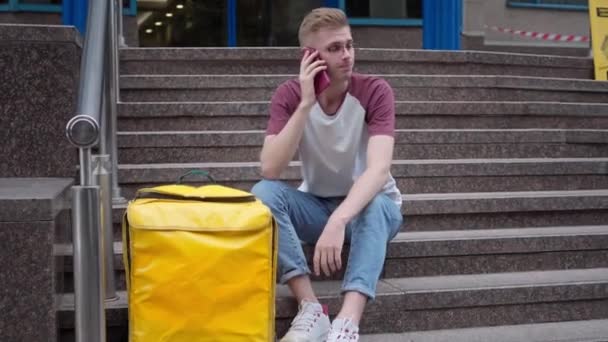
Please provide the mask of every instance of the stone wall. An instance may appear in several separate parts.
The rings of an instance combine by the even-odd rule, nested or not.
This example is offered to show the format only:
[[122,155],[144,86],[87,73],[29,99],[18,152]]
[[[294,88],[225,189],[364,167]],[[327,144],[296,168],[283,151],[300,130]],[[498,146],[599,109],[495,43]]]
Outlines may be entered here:
[[81,46],[81,39],[74,27],[56,26],[41,26],[14,24],[1,24],[0,29],[0,115],[0,135],[2,142],[0,146],[0,177],[73,177],[77,175],[78,156],[76,148],[69,144],[65,134],[65,128],[68,120],[75,115],[80,64]]

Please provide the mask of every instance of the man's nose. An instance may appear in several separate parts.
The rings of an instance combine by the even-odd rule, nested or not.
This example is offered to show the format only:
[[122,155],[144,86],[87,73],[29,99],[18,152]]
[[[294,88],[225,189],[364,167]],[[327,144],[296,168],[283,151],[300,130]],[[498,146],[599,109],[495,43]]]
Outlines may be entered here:
[[343,51],[342,57],[343,59],[347,59],[351,58],[351,54],[352,55],[349,48],[347,47],[345,47],[341,50]]

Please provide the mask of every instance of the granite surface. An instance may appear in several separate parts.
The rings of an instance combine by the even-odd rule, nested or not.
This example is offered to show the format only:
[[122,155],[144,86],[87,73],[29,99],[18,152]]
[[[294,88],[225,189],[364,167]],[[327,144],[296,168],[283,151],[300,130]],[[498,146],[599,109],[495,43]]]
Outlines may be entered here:
[[69,188],[73,181],[72,179],[56,178],[0,178],[0,217],[0,222],[22,222],[51,221],[55,219],[59,212],[69,207]]
[[[401,74],[397,75],[381,75],[394,88],[410,87],[475,88],[505,88],[571,91],[608,93],[608,84],[591,80],[562,79],[514,76],[478,75],[412,75]],[[128,75],[121,77],[121,89],[202,89],[209,88],[213,89],[222,88],[232,89],[245,88],[275,88],[285,81],[296,77],[296,75],[161,75]],[[259,101],[268,101],[266,98]]]
[[[473,62],[481,64],[513,65],[543,67],[549,66],[563,68],[570,67],[578,69],[588,69],[593,67],[592,59],[585,57],[577,57],[525,54],[497,52],[463,50],[459,51],[445,51],[410,49],[391,47],[380,49],[376,49],[364,47],[355,49],[356,60],[363,62],[379,61],[390,62],[419,62],[457,64],[465,62]],[[244,61],[265,60],[289,62],[300,57],[300,50],[296,47],[249,47],[245,48],[190,48],[186,49],[172,48],[122,49],[120,55],[122,61],[157,61],[162,60],[171,61],[175,60],[190,61],[218,61],[235,60]]]
[[[541,129],[533,130],[438,130],[432,129],[418,130],[396,129],[395,134],[395,140],[396,144],[504,144],[528,144],[533,143],[548,144],[565,143],[570,141],[593,142],[608,141],[608,134],[604,131],[586,131],[552,130]],[[264,130],[230,131],[220,131],[142,132],[118,132],[118,143],[121,148],[157,147],[205,147],[262,146],[265,134]]]
[[487,341],[506,342],[537,341],[557,341],[561,340],[570,341],[602,341],[608,334],[608,320],[593,320],[566,322],[559,322],[524,324],[503,326],[495,326],[458,329],[449,329],[430,331],[419,331],[403,333],[375,334],[362,334],[360,341],[363,342],[447,342],[483,342]]
[[384,269],[383,278],[434,276],[464,274],[478,274],[508,272],[520,272],[542,270],[600,268],[608,266],[608,249],[599,251],[573,251],[555,252],[478,255],[404,259],[387,259]]
[[0,309],[3,313],[0,317],[0,331],[2,331],[2,339],[8,341],[28,341],[51,342],[56,341],[56,313],[55,302],[56,272],[53,261],[54,222],[50,221],[39,221],[37,222],[0,222],[0,267],[3,271],[0,275]]
[[[355,71],[376,74],[430,74],[453,75],[463,74],[472,75],[513,75],[589,79],[593,79],[593,67],[591,58],[580,58],[479,51],[445,51],[397,49],[405,39],[401,35],[398,44],[381,49],[359,48],[355,51],[356,59]],[[121,74],[126,75],[165,75],[172,74],[176,75],[253,74],[296,74],[298,70],[299,49],[295,47],[267,47],[263,48],[200,48],[178,49],[174,48],[126,49],[121,50]],[[373,31],[391,30],[391,28],[364,28]],[[391,36],[390,32],[384,32],[382,36]],[[234,61],[238,63],[226,64],[224,61]],[[387,43],[384,39],[381,44]]]
[[[578,69],[574,67],[563,67],[556,73],[556,67],[546,66],[532,66],[485,64],[475,61],[465,61],[458,63],[454,62],[432,61],[365,61],[358,60],[354,68],[355,72],[371,74],[432,74],[455,75],[509,75],[570,78],[579,79],[592,79],[592,67]],[[299,70],[298,60],[294,58],[293,60],[239,60],[234,63],[228,64],[223,61],[209,60],[181,60],[177,63],[172,60],[125,60],[121,62],[121,75],[194,75],[245,74],[296,74]]]
[[[452,75],[448,76],[430,75],[384,75],[385,80],[393,86],[396,101],[540,101],[561,102],[584,102],[603,103],[608,92],[608,84],[589,80],[579,80],[502,76],[474,76]],[[224,101],[228,99],[239,99],[239,101],[268,101],[279,84],[292,76],[283,75],[265,76],[240,75],[224,76],[217,75],[203,76],[174,76],[157,75],[153,76],[121,76],[121,93],[123,101],[140,102],[187,101],[191,102],[210,101]]]
[[[422,214],[407,214],[411,205],[406,199],[401,209],[405,216],[405,221],[400,230],[405,231],[433,231],[485,229],[524,228],[559,226],[604,225],[608,220],[608,209],[573,209],[579,206],[577,198],[571,198],[572,208],[567,208],[563,210],[554,210],[552,200],[542,200],[537,203],[538,206],[544,206],[545,211],[508,211],[514,209],[506,207],[494,212],[478,212],[485,208],[497,205],[500,201],[487,200],[475,201],[464,201],[469,208],[457,207],[453,210],[467,209],[472,212],[456,213],[449,214],[440,212],[447,209],[430,201],[426,204],[418,204],[414,210],[426,212]],[[124,206],[118,205],[113,207],[112,220],[117,233],[120,229],[119,225],[125,210]],[[595,204],[582,200],[583,204]],[[526,200],[521,202],[525,204]]]
[[[608,188],[608,176],[574,176],[504,176],[497,178],[492,176],[482,177],[440,177],[418,178],[397,178],[396,182],[399,189],[406,193],[439,193],[462,192],[507,191],[526,191],[567,190]],[[166,184],[167,182],[136,182],[130,183],[122,183],[121,188],[125,197],[132,198],[138,188]],[[253,180],[221,181],[224,185],[249,191],[259,179]],[[294,177],[294,179],[284,180],[294,187],[300,186],[301,180]]]
[[182,130],[186,127],[192,130],[224,130],[228,128],[236,130],[265,129],[267,125],[268,119],[267,115],[247,116],[206,117],[183,116],[166,118],[119,118],[119,125],[121,131],[143,131],[172,130],[177,131]]
[[477,176],[461,177],[457,176],[453,177],[428,177],[396,178],[398,188],[405,193],[442,193],[465,192],[490,192],[513,191],[533,191],[599,189],[608,187],[608,178],[604,175],[580,175],[558,176]]
[[53,252],[58,216],[67,209],[69,190],[73,179],[43,178],[0,178],[0,253],[0,267],[3,271],[0,275],[0,309],[4,313],[0,317],[0,330],[5,341],[57,341],[55,295],[62,282],[60,271],[64,268],[56,266]]
[[493,52],[532,54],[553,55],[560,56],[568,56],[584,58],[588,58],[589,54],[589,47],[573,47],[561,46],[562,47],[545,46],[510,45],[485,44],[478,49],[478,50]]
[[[388,279],[398,277],[413,277],[481,274],[497,272],[520,272],[544,270],[554,270],[600,268],[608,266],[606,259],[608,251],[585,251],[581,252],[548,252],[540,254],[510,254],[504,255],[470,256],[432,258],[390,259],[386,261],[381,279]],[[115,276],[115,286],[118,291],[126,291],[126,286],[125,274],[123,269],[117,268]],[[328,277],[323,275],[318,277],[313,275],[310,278],[314,281],[341,280],[344,274],[344,268],[338,272]],[[66,285],[64,292],[73,292],[73,275],[69,269],[62,280]]]
[[575,210],[553,211],[487,213],[453,214],[408,215],[402,228],[402,231],[428,231],[461,229],[459,230],[478,229],[496,229],[526,227],[569,226],[592,225],[604,225],[608,220],[608,210],[602,209],[600,210]]
[[33,25],[61,25],[62,23],[61,13],[19,12],[0,12],[0,24],[10,24]]
[[3,141],[0,151],[0,155],[5,156],[0,164],[0,177],[72,177],[76,176],[77,151],[69,143],[65,135],[65,125],[75,112],[80,53],[78,37],[73,28],[57,26],[0,25],[0,65],[3,71],[0,77],[0,135]]
[[[553,129],[562,128],[573,129],[577,128],[588,129],[608,128],[608,117],[602,116],[564,115],[558,116],[538,115],[534,114],[530,115],[480,115],[471,114],[457,115],[412,114],[414,115],[397,115],[396,120],[396,128],[411,129],[425,129],[429,127],[440,129],[509,129],[536,128],[540,127]],[[196,130],[206,126],[204,120],[197,120],[193,118],[179,118],[172,124],[163,119],[143,120],[142,125],[159,129],[161,124],[165,123],[174,130],[179,130],[185,127],[185,122],[189,122]],[[226,125],[222,126],[220,122],[210,120],[210,127],[217,129],[225,129]],[[265,127],[267,119],[261,122],[261,118],[257,120],[249,120],[255,123],[254,127]],[[226,117],[226,122],[238,124],[237,120]],[[132,123],[127,128],[134,131]]]
[[[445,286],[448,277],[434,277],[434,283],[429,283],[425,289],[412,289],[408,284],[391,281],[381,281],[378,286],[378,297],[374,302],[367,306],[362,328],[366,333],[407,331],[542,322],[593,319],[608,317],[606,293],[607,281],[601,277],[604,271],[589,270],[584,272],[595,274],[596,278],[579,284],[575,271],[572,276],[545,281],[534,273],[520,275],[528,278],[526,282],[514,283],[509,274],[502,276],[472,276],[455,287]],[[320,300],[329,306],[330,315],[336,315],[340,305],[339,282],[320,282],[313,285]],[[279,287],[276,300],[278,321],[292,318],[297,310],[297,303],[287,294],[284,287]],[[126,322],[125,299],[108,307],[108,326],[124,326]],[[73,312],[67,296],[62,301],[60,312],[61,326],[65,329],[73,328]],[[493,284],[492,278],[510,280],[506,283]],[[472,283],[465,287],[466,282]]]
[[[515,229],[508,230],[412,233],[402,233],[389,244],[383,277],[387,283],[400,287],[402,282],[407,287],[406,292],[417,291],[416,287],[425,288],[424,282],[433,279],[386,279],[393,278],[455,275],[462,274],[534,271],[541,270],[554,270],[581,269],[573,272],[583,273],[582,269],[608,267],[608,232],[604,226],[582,227],[529,228],[524,231]],[[515,275],[498,274],[485,276],[491,280],[480,282],[474,282],[475,286],[488,286],[494,283],[504,284],[520,281]],[[119,290],[125,290],[124,268],[120,262],[114,265],[117,272],[116,283]],[[330,277],[313,277],[314,280],[341,280],[341,273]],[[313,250],[312,246],[304,245],[305,254],[310,261]],[[65,268],[71,269],[71,254],[65,257]],[[120,260],[122,248],[115,248],[115,259]],[[547,282],[555,282],[557,278],[551,276],[542,282],[543,286]],[[67,285],[71,282],[71,272],[65,274]],[[348,254],[348,245],[343,252],[344,261]],[[576,281],[587,282],[584,278],[578,277]],[[455,282],[464,287],[472,286]],[[442,285],[450,287],[448,282]],[[537,277],[545,276],[538,273]]]
[[21,24],[0,24],[0,43],[13,42],[49,42],[75,44],[76,46],[81,47],[83,42],[82,37],[75,28],[71,26],[55,25],[43,25]]
[[[481,117],[503,115],[523,117],[528,116],[545,116],[550,117],[555,116],[608,117],[608,104],[600,103],[580,103],[521,101],[465,101],[461,100],[452,101],[438,101],[434,100],[424,101],[398,101],[394,104],[397,116],[414,115],[442,115],[446,116],[473,115]],[[118,106],[120,118],[135,117],[139,118],[162,117],[167,118],[172,117],[195,116],[208,118],[229,116],[246,117],[262,116],[267,119],[269,107],[268,99],[257,102],[246,102],[234,101],[215,103],[211,102],[177,103],[164,103],[160,102],[148,103],[122,103]],[[429,126],[425,129],[436,128],[433,126]]]
[[[433,193],[503,191],[526,191],[567,190],[608,188],[608,176],[581,176],[573,175],[571,176],[503,176],[499,178],[491,176],[483,177],[444,177],[412,178],[397,178],[396,182],[399,189],[406,193]],[[136,180],[131,183],[122,183],[121,189],[125,198],[132,198],[138,188],[167,184],[167,181],[157,182],[140,182]],[[224,185],[244,190],[249,191],[259,179],[251,180],[221,181]],[[294,179],[284,180],[294,187],[298,187],[301,182],[299,177]]]
[[[574,191],[552,191],[469,193],[418,194],[404,194],[401,210],[406,219],[404,228],[408,230],[417,231],[461,229],[484,229],[526,227],[587,225],[602,225],[607,214],[608,190],[576,190]],[[126,204],[113,205],[113,223],[121,223]],[[560,225],[560,219],[565,221]]]
[[[267,115],[269,107],[268,101],[263,101],[259,102],[226,102],[216,103],[210,102],[206,103],[202,102],[192,103],[122,103],[118,104],[118,115],[122,118],[132,117],[136,118],[157,117],[201,116],[210,117],[214,117],[235,116],[239,117],[244,116],[252,116]],[[608,113],[608,106],[606,106],[606,113]]]
[[598,147],[605,148],[606,144],[608,144],[608,131],[602,130],[596,130],[592,131],[572,131],[566,133],[566,141],[571,144],[592,144]]
[[[608,94],[600,91],[542,89],[526,89],[503,87],[478,88],[461,86],[454,87],[428,86],[421,85],[420,87],[394,87],[394,93],[396,101],[457,101],[461,100],[470,101],[548,101],[553,102],[563,100],[567,98],[569,102],[580,102],[603,103]],[[170,102],[223,101],[236,98],[242,101],[262,101],[271,98],[274,92],[274,87],[264,88],[212,88],[190,89],[167,89],[163,87],[148,89],[122,89],[121,94],[121,99],[128,102]]]
[[[420,159],[474,159],[479,161],[465,161],[443,162],[444,166],[448,163],[466,163],[477,166],[480,159],[515,158],[597,158],[606,156],[605,147],[601,139],[606,139],[600,131],[538,130],[409,130],[397,129],[395,133],[396,147],[393,156],[395,165],[400,165],[399,159],[411,160]],[[264,136],[264,130],[225,131],[168,131],[118,132],[119,162],[127,164],[152,163],[190,163],[198,161],[229,162],[257,162]],[[566,173],[574,173],[573,165],[582,173],[588,174],[589,165],[595,164],[598,172],[607,169],[601,158],[587,160],[540,160],[540,169],[553,162],[552,168],[557,166]],[[506,160],[501,163],[511,166],[517,162],[529,165],[529,161]],[[432,164],[437,162],[427,161],[420,164]],[[545,171],[534,171],[535,175]],[[580,168],[584,164],[585,170]]]
[[[455,177],[539,176],[605,175],[608,168],[608,161],[604,158],[590,159],[557,159],[553,160],[542,158],[534,159],[478,159],[456,160],[449,159],[441,160],[393,160],[391,172],[394,178]],[[170,164],[140,165],[120,165],[119,170],[119,177],[123,183],[155,183],[170,182],[188,170],[194,168],[202,168],[210,171],[218,181],[254,181],[260,179],[259,170],[259,162],[255,161],[246,162],[242,161],[229,164],[221,162],[208,163]],[[282,176],[283,180],[301,180],[299,161],[288,167]]]
[[[396,101],[396,129],[427,129],[431,127],[435,129],[495,129],[516,128],[575,129],[579,128],[592,129],[608,129],[608,105],[601,103],[585,103],[535,102],[517,101],[513,102],[497,101],[484,102],[459,100],[453,101]],[[119,126],[122,131],[165,131],[206,130],[265,130],[268,119],[268,100],[259,102],[183,103],[169,103],[157,102],[159,98],[145,96],[155,102],[147,103],[123,103],[119,105]],[[123,94],[130,96],[127,90]]]
[[[573,47],[565,45],[557,46],[525,45],[509,44],[494,44],[491,42],[485,43],[485,34],[468,34],[464,32],[462,34],[461,46],[463,50],[471,50],[487,52],[497,52],[507,54],[530,54],[547,56],[574,57],[589,59],[589,47]],[[470,8],[481,8],[484,6],[470,6]],[[480,3],[475,5],[481,5],[481,1]]]
[[602,210],[608,207],[608,190],[579,190],[575,191],[517,192],[481,193],[426,194],[410,194],[403,195],[405,203],[405,215],[425,215],[448,214],[483,213],[525,212],[595,210]]

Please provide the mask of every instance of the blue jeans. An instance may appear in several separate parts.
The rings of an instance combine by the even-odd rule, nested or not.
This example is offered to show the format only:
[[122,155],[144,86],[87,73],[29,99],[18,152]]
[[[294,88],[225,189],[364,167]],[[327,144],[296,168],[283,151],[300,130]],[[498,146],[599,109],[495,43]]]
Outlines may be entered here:
[[[332,213],[340,204],[345,197],[322,198],[298,190],[280,181],[262,180],[253,187],[252,193],[270,208],[279,228],[278,276],[282,284],[295,277],[311,273],[300,241],[315,245]],[[350,251],[341,292],[354,291],[362,293],[371,299],[375,299],[376,287],[384,263],[388,242],[397,235],[403,220],[400,209],[389,197],[378,193],[346,227],[345,241],[350,243]]]

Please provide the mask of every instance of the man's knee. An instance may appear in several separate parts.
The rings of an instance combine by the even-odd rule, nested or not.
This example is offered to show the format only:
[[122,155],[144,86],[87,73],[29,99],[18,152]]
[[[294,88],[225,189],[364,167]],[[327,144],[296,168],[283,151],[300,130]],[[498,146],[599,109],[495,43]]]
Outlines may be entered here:
[[369,215],[376,216],[379,218],[394,218],[395,214],[393,206],[396,206],[394,202],[385,194],[378,194],[373,198],[363,210],[362,213],[364,215]]
[[265,204],[269,206],[273,206],[281,203],[284,199],[284,192],[286,184],[280,181],[274,180],[261,180],[252,187],[251,193],[259,199]]
[[[357,217],[354,229],[363,230],[367,230],[369,234],[375,234],[383,236],[388,235],[389,239],[393,237],[399,229],[403,220],[399,207],[385,194],[378,194],[373,198]],[[382,225],[386,230],[379,229]]]

